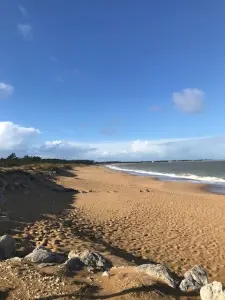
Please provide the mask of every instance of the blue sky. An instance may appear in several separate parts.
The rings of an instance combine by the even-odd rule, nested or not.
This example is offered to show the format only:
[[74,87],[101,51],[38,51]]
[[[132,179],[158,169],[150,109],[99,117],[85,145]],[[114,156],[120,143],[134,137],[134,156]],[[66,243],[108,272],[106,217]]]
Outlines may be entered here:
[[[198,158],[203,155],[212,158],[225,158],[224,126],[225,64],[225,2],[221,0],[182,0],[153,0],[121,0],[78,0],[14,1],[2,0],[0,6],[0,154],[4,156],[12,150],[22,154],[27,153],[37,153],[43,156],[106,159],[120,158],[125,159]],[[198,153],[203,144],[207,151]],[[198,149],[194,149],[196,144],[197,137]]]

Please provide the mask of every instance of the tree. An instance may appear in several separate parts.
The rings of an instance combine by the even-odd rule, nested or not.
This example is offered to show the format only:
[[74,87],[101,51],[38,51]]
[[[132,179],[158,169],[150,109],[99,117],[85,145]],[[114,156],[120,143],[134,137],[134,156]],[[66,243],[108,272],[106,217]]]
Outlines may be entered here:
[[17,157],[15,153],[11,153],[7,158],[7,160],[10,160],[17,159]]

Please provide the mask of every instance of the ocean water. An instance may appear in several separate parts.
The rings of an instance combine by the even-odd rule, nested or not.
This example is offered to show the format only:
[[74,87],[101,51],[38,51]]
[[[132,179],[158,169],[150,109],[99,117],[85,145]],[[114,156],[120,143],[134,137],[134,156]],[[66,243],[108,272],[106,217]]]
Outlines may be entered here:
[[189,181],[197,183],[203,183],[210,184],[210,188],[212,192],[224,194],[225,192],[225,161],[198,161],[178,162],[172,162],[159,162],[127,163],[111,165],[106,166],[114,170],[122,171],[144,176],[151,176],[162,180],[175,181]]

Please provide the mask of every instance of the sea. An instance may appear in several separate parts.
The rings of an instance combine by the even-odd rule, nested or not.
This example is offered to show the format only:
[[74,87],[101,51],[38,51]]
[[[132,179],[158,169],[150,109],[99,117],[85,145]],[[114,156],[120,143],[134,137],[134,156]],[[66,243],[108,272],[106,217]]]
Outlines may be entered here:
[[130,163],[111,164],[106,166],[107,167],[114,170],[126,172],[137,175],[142,176],[151,176],[160,180],[167,181],[187,181],[195,183],[199,183],[208,184],[211,192],[213,192],[221,194],[225,194],[225,161],[207,160],[203,161],[180,161],[158,162],[152,162]]

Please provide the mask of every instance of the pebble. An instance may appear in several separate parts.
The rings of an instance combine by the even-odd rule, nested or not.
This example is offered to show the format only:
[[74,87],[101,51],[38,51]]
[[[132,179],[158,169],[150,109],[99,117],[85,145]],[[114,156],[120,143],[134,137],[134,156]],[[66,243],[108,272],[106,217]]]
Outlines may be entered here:
[[108,271],[104,271],[106,272],[103,272],[102,276],[105,277],[109,277],[110,275]]

